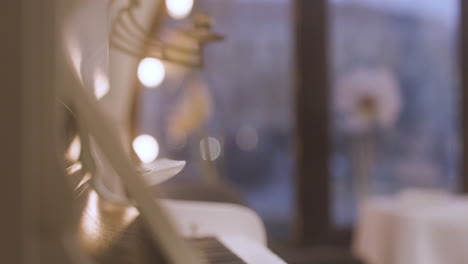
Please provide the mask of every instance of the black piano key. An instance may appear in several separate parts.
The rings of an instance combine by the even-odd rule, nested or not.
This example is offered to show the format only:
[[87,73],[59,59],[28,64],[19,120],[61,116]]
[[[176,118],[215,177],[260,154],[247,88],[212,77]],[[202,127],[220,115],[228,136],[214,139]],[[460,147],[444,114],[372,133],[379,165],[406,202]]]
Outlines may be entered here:
[[188,239],[191,245],[198,249],[202,256],[205,257],[209,264],[247,264],[231,251],[227,247],[214,237],[201,237],[199,238],[192,238]]

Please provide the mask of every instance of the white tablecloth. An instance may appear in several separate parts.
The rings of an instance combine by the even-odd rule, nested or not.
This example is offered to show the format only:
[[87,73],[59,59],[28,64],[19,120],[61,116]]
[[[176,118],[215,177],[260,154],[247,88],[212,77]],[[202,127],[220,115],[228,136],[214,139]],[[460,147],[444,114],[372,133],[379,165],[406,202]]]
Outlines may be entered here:
[[353,244],[353,249],[355,254],[369,264],[468,264],[468,198],[447,196],[445,197],[425,197],[428,199],[403,199],[373,198],[361,203],[359,218]]

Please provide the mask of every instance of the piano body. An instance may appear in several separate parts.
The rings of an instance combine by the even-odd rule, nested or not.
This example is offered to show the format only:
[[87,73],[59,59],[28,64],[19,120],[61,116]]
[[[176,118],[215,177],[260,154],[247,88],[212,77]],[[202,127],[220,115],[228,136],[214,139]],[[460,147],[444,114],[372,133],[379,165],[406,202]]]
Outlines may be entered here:
[[[79,137],[81,150],[78,156],[57,159],[55,151],[45,151],[52,173],[47,173],[42,180],[46,187],[41,202],[41,253],[62,264],[65,258],[72,263],[220,263],[241,263],[264,264],[286,263],[267,249],[265,229],[259,217],[250,209],[237,205],[203,202],[166,200],[156,199],[156,194],[151,192],[148,185],[157,181],[164,167],[146,176],[130,162],[129,117],[133,87],[139,58],[109,47],[110,28],[117,11],[129,3],[138,4],[135,16],[143,30],[150,31],[154,18],[162,6],[160,0],[47,0],[46,6],[53,9],[42,13],[54,16],[54,20],[40,25],[28,24],[32,27],[53,27],[39,32],[49,32],[50,41],[57,40],[48,47],[42,44],[43,56],[50,56],[48,63],[53,72],[48,72],[48,97],[34,102],[36,109],[45,108],[40,114],[45,127],[58,129],[58,133],[46,137],[49,141],[45,146],[71,153],[75,137]],[[103,79],[108,85],[108,94],[98,101],[95,95]],[[132,44],[134,49],[144,49],[145,42],[135,40]],[[184,165],[173,163],[175,173]],[[32,15],[34,7],[39,8],[37,3],[28,9]],[[48,133],[44,128],[42,134]],[[42,139],[37,135],[36,140]]]

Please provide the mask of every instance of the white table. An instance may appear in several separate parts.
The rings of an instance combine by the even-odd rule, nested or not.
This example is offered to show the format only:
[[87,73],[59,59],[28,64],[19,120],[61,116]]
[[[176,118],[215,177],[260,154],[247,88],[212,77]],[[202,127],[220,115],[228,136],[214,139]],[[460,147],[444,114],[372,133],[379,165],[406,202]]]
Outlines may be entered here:
[[353,249],[355,254],[369,264],[468,264],[468,199],[463,197],[445,196],[423,196],[414,196],[410,199],[393,198],[372,198],[362,203],[353,245]]

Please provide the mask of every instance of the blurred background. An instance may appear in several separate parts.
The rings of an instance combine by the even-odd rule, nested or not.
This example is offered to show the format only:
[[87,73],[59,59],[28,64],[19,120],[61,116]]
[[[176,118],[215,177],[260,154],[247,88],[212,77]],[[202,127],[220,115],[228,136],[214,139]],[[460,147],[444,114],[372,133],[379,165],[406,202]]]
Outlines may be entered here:
[[191,71],[178,74],[170,73],[178,70],[168,65],[164,80],[158,87],[151,89],[141,88],[138,116],[139,133],[152,135],[159,144],[159,157],[187,160],[187,167],[174,178],[160,186],[161,191],[186,193],[179,186],[204,185],[223,186],[220,193],[228,199],[247,205],[261,215],[273,237],[281,239],[289,239],[292,233],[295,206],[294,197],[294,148],[293,144],[294,130],[293,50],[292,5],[291,1],[231,1],[204,0],[195,2],[194,12],[199,11],[213,15],[213,29],[227,37],[223,42],[208,45],[205,50],[206,67],[201,71]]
[[[323,220],[302,228],[315,230],[326,229],[334,231],[322,239],[312,239],[316,244],[342,248],[347,252],[358,215],[358,205],[364,198],[377,195],[391,197],[409,188],[422,188],[456,193],[460,188],[459,167],[460,154],[460,102],[457,40],[459,4],[457,0],[441,1],[329,0],[322,6],[318,4],[304,4],[303,18],[298,14],[293,1],[281,0],[198,0],[193,9],[213,15],[214,29],[226,36],[225,42],[206,47],[206,68],[200,72],[185,72],[183,80],[177,75],[166,74],[163,82],[155,89],[141,88],[139,96],[140,104],[136,114],[139,133],[151,135],[159,144],[159,156],[187,160],[187,167],[176,177],[160,186],[163,192],[184,196],[183,186],[200,185],[200,196],[206,196],[211,185],[220,192],[209,199],[245,204],[255,210],[265,222],[271,243],[281,252],[300,241],[308,241],[308,231],[301,229],[301,221],[310,217]],[[323,87],[300,85],[308,81],[297,80],[295,66],[300,64],[301,56],[314,59],[314,46],[302,46],[297,41],[309,42],[324,42],[325,56],[307,64],[311,67],[298,72],[310,74],[328,74]],[[301,133],[301,122],[307,122],[309,113],[296,114],[300,104],[320,105],[311,116],[321,115],[326,121],[313,123],[310,129],[327,133]],[[296,23],[326,27],[324,35],[295,36],[302,33],[295,28]],[[328,173],[324,176],[314,175],[314,169],[297,168],[313,159],[313,155],[327,156],[318,161]],[[305,142],[328,142],[301,158],[297,147]],[[323,8],[324,16],[316,16],[318,12],[307,8]],[[317,194],[317,188],[328,189]],[[300,89],[321,91],[301,92]],[[318,98],[321,92],[327,97]]]

